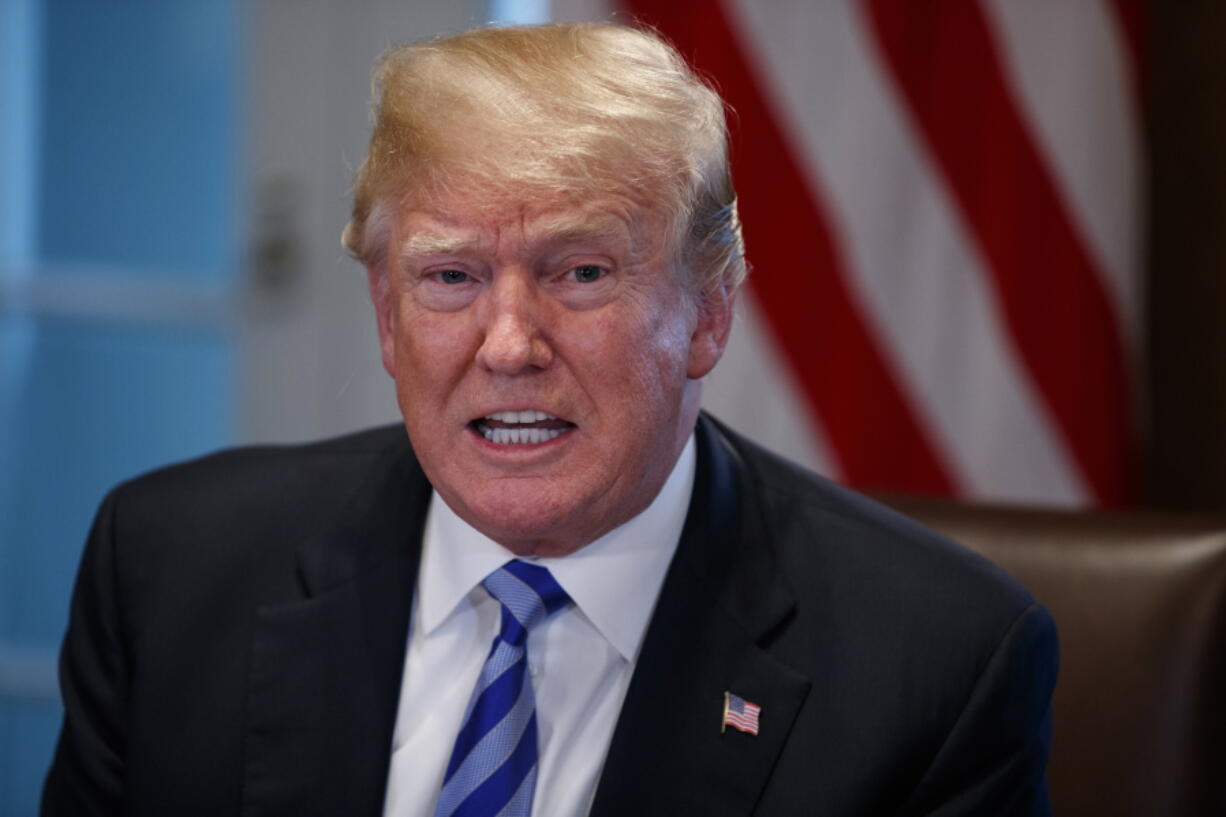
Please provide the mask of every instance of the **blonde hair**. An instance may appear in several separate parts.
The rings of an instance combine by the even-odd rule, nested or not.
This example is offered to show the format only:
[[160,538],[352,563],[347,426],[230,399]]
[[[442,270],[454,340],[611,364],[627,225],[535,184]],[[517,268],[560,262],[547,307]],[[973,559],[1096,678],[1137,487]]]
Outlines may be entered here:
[[586,197],[594,193],[618,195],[665,219],[674,252],[696,294],[739,287],[747,271],[727,155],[727,134],[722,99],[692,72],[677,51],[653,33],[607,23],[478,29],[450,37],[395,47],[380,58],[373,77],[374,127],[369,149],[355,179],[352,215],[342,237],[343,246],[370,268],[384,270],[390,221],[399,206],[415,198],[477,188],[490,205],[537,195]]

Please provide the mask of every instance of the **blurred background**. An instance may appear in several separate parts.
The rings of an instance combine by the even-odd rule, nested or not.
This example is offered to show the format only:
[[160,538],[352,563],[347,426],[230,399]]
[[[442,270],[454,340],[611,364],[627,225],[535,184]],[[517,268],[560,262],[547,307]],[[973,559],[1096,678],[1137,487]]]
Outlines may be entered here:
[[1029,505],[1226,510],[1226,283],[1224,257],[1226,7],[1210,1],[1152,5],[1141,0],[718,0],[528,1],[446,0],[0,0],[0,814],[33,814],[61,715],[54,666],[75,567],[95,506],[113,483],[158,465],[244,442],[310,440],[398,418],[390,384],[379,367],[362,272],[339,248],[350,178],[368,138],[369,67],[389,44],[493,22],[639,18],[661,28],[733,105],[734,166],[753,273],[731,349],[707,387],[707,406],[737,428],[853,487]]

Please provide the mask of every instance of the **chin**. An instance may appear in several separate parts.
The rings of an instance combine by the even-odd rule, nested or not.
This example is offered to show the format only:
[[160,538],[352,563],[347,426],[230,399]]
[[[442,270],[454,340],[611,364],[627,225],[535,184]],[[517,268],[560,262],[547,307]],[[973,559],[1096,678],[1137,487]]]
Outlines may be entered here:
[[485,501],[466,502],[457,507],[457,513],[475,528],[518,555],[556,556],[573,552],[599,536],[598,525],[590,524],[592,531],[588,533],[581,520],[575,520],[576,508],[591,508],[591,502],[543,503],[538,491],[532,498],[521,497],[519,492],[494,490],[497,495]]

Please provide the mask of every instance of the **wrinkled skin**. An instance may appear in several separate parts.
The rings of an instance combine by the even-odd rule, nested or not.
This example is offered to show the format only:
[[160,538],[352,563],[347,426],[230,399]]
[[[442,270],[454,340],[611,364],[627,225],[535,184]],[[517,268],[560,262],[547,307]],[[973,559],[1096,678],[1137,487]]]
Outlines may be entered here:
[[[519,555],[561,555],[572,552],[641,512],[659,492],[692,428],[699,408],[700,380],[719,362],[730,330],[732,298],[722,289],[701,299],[689,293],[650,215],[612,198],[576,205],[487,207],[455,197],[448,201],[411,204],[390,230],[387,271],[368,270],[384,366],[395,380],[398,400],[415,453],[438,494],[467,522]],[[534,444],[496,444],[483,437],[477,422],[497,411],[535,409],[557,418],[547,424],[566,429],[554,439]]]

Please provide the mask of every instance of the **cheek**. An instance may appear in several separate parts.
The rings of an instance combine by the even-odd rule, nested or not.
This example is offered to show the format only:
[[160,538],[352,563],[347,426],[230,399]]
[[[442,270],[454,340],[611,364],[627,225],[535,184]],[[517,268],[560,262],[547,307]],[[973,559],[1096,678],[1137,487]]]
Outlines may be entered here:
[[624,405],[626,411],[650,425],[661,417],[672,415],[685,381],[688,350],[688,334],[683,316],[665,309],[650,309],[637,312],[631,317],[609,318],[596,321],[581,334],[582,346],[580,360],[592,361],[590,372],[603,401]]
[[463,318],[454,314],[442,315],[421,311],[409,306],[398,312],[395,329],[397,391],[404,392],[411,390],[419,396],[443,396],[447,394],[446,386],[462,375],[473,356],[472,344],[470,340],[471,330]]
[[692,327],[679,306],[668,309],[656,309],[644,316],[644,325],[640,334],[641,341],[637,359],[648,368],[647,376],[659,380],[662,386],[670,390],[684,385]]

